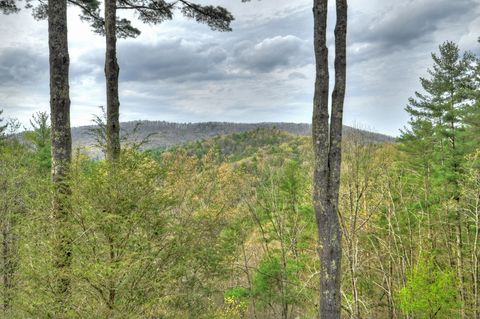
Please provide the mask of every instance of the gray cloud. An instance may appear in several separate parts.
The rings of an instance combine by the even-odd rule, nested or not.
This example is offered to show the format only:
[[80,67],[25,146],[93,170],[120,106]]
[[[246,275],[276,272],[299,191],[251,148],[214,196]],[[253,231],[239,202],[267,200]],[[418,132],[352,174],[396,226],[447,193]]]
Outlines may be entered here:
[[[291,5],[292,1],[289,1],[287,6],[277,11],[273,14],[266,14],[255,16],[240,22],[238,26],[234,28],[234,32],[242,33],[242,38],[245,38],[257,41],[265,38],[272,37],[272,33],[281,36],[292,35],[311,42],[313,35],[313,18],[310,0],[305,3],[296,5]],[[247,5],[244,10],[247,12],[253,9]]]
[[36,52],[33,48],[11,47],[0,49],[0,82],[4,85],[22,85],[33,84],[40,80],[44,80],[48,74],[48,56],[43,52]]
[[81,60],[70,63],[70,82],[81,81],[85,77],[92,77],[98,79],[104,76],[104,72],[103,59],[99,58],[95,60]]
[[[146,81],[162,79],[170,79],[178,81],[195,80],[212,80],[222,78],[221,72],[219,71],[226,60],[227,54],[223,48],[217,44],[203,45],[198,45],[177,39],[172,41],[164,41],[154,45],[146,45],[139,43],[131,43],[121,46],[119,50],[119,61],[123,66],[122,80],[127,81]],[[141,58],[138,57],[140,52]]]
[[258,43],[254,44],[249,41],[245,41],[238,44],[234,50],[234,56],[237,63],[242,67],[252,71],[263,72],[269,72],[280,68],[285,69],[303,66],[312,62],[311,51],[307,42],[293,35],[277,36],[271,38],[267,38]]
[[[180,17],[156,27],[141,26],[143,33],[138,39],[119,41],[120,87],[122,120],[147,119],[182,121],[232,120],[248,122],[272,120],[306,122],[310,121],[314,77],[313,54],[313,21],[310,0],[263,0],[242,4],[240,0],[205,0],[205,4],[219,4],[231,9],[236,18],[231,34],[211,32],[208,27]],[[347,124],[352,122],[395,135],[408,119],[403,108],[409,96],[419,89],[418,77],[423,76],[431,64],[430,55],[445,40],[458,41],[462,46],[462,50],[476,48],[478,53],[477,32],[480,23],[480,0],[351,0],[350,5],[348,59],[349,63],[345,120]],[[6,116],[23,116],[37,105],[48,108],[48,71],[46,27],[36,30],[37,24],[27,14],[7,21],[14,23],[19,18],[24,19],[15,25],[15,36],[9,23],[1,26],[0,59],[0,98],[9,105]],[[93,36],[76,21],[70,30],[71,65],[72,125],[89,123],[91,113],[96,111],[95,106],[105,104],[103,65],[104,61],[104,39]],[[333,6],[329,13],[329,38],[331,61],[333,67],[333,32],[335,14]],[[27,26],[24,31],[17,31],[25,22]]]
[[[135,82],[155,81],[159,80],[180,82],[191,81],[226,81],[246,76],[246,72],[251,77],[258,73],[267,73],[280,69],[284,70],[293,69],[312,63],[313,61],[308,42],[292,35],[287,35],[263,39],[257,43],[250,41],[242,41],[234,45],[223,45],[217,42],[203,43],[186,41],[179,38],[152,44],[144,44],[140,42],[129,42],[120,45],[118,49],[119,63],[121,68],[120,81]],[[79,63],[73,68],[72,73],[74,77],[78,77],[95,74],[100,82],[103,75],[101,71],[103,63],[103,51],[94,51],[81,58]],[[235,38],[229,42],[238,42]]]
[[300,79],[304,80],[307,79],[307,76],[304,74],[300,72],[293,72],[288,75],[288,79],[292,80],[296,79]]
[[351,44],[360,50],[351,51],[354,62],[372,58],[372,56],[390,54],[397,50],[404,51],[411,50],[419,45],[436,41],[433,37],[434,32],[445,29],[445,24],[450,25],[461,19],[467,23],[476,14],[474,9],[478,7],[477,0],[409,0],[407,1],[399,1],[389,6],[382,12],[375,16],[370,16],[363,14],[356,15],[352,21],[349,37]]
[[[222,78],[224,75],[220,71],[227,56],[226,52],[218,44],[202,45],[198,45],[194,43],[188,43],[180,39],[164,41],[155,44],[146,44],[139,42],[131,42],[120,44],[118,50],[118,58],[121,71],[119,80],[129,82],[140,82],[160,80],[185,81],[213,80]],[[103,71],[99,72],[102,68],[104,61],[104,53],[100,50],[96,50],[81,57],[84,64],[82,68],[78,70],[80,75],[96,73],[97,80],[102,81]]]

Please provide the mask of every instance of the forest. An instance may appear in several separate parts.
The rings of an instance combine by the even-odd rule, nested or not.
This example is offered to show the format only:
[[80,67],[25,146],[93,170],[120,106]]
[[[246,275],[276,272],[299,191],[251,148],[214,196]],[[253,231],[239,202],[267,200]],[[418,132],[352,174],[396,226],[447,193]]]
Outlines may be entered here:
[[[29,130],[6,112],[0,111],[0,318],[102,318],[319,319],[415,319],[480,318],[480,57],[451,41],[441,42],[424,69],[428,76],[418,79],[418,89],[405,104],[410,120],[397,139],[343,126],[342,118],[346,78],[347,0],[336,0],[335,59],[334,86],[329,117],[329,71],[327,42],[327,0],[314,0],[316,78],[312,125],[285,123],[264,125],[219,123],[185,124],[144,122],[123,124],[119,120],[119,68],[116,57],[116,37],[134,37],[140,33],[128,20],[117,18],[116,9],[136,10],[140,21],[154,25],[171,18],[175,10],[215,31],[229,31],[233,16],[223,7],[205,6],[187,1],[106,0],[103,12],[98,2],[89,0],[67,1],[73,6],[81,6],[83,19],[106,38],[105,71],[107,100],[104,114],[93,117],[93,125],[81,130],[70,127],[69,68],[66,21],[67,0],[53,0],[27,5],[38,18],[49,19],[50,112],[35,112],[31,117]],[[72,131],[77,139],[86,138],[102,155],[92,157],[85,145],[72,145]],[[0,1],[1,12],[12,15],[21,9],[19,1]],[[168,132],[165,146],[152,142],[159,127]],[[124,125],[143,132],[138,139],[121,133]]]

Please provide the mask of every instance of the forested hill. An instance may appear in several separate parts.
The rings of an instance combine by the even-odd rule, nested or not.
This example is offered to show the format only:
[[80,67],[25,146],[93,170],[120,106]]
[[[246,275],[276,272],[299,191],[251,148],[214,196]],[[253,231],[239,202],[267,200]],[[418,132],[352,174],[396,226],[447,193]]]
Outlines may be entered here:
[[[142,140],[149,136],[148,142],[143,148],[150,149],[163,148],[206,139],[217,136],[245,132],[261,128],[275,128],[296,135],[307,136],[311,134],[311,125],[302,123],[275,123],[271,122],[265,123],[240,123],[218,122],[190,123],[174,123],[162,121],[134,121],[121,124],[122,130],[122,134],[130,140]],[[71,129],[73,140],[75,146],[90,146],[95,144],[94,139],[88,132],[96,126],[84,126]],[[380,134],[357,129],[348,126],[344,126],[344,133],[347,137],[352,134],[359,134],[367,140],[373,142],[390,142],[394,140],[392,137]]]

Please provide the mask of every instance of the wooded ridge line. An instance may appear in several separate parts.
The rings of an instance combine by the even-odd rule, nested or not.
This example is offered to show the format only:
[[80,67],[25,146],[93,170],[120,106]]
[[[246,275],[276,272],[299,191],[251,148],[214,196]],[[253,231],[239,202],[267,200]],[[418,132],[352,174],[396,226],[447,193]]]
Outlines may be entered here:
[[[145,149],[173,146],[205,139],[217,136],[245,132],[257,129],[268,129],[275,128],[295,135],[306,136],[311,136],[311,124],[303,123],[275,122],[248,123],[218,122],[180,123],[175,122],[157,121],[150,121],[144,120],[140,121],[121,122],[122,134],[131,134],[135,127],[138,127],[136,133],[131,137],[142,139],[151,134],[149,142],[145,144]],[[384,134],[372,132],[344,125],[344,134],[347,136],[358,133],[363,137],[370,142],[394,142],[395,138]],[[76,127],[72,128],[72,137],[74,146],[86,146],[91,145],[94,141],[92,136],[87,133],[96,126],[93,125]]]

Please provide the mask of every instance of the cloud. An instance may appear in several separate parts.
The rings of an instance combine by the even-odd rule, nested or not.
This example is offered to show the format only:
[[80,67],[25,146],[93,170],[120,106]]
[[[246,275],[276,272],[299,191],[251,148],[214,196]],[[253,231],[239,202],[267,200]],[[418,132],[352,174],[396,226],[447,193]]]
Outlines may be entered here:
[[[313,59],[308,42],[292,35],[287,35],[263,39],[257,43],[250,41],[242,41],[236,45],[226,46],[216,42],[192,42],[178,38],[158,42],[154,44],[147,44],[139,42],[129,42],[121,44],[118,49],[118,58],[121,70],[120,75],[120,80],[126,82],[172,81],[178,82],[207,81],[227,81],[248,75],[251,77],[258,73],[266,73],[281,69],[290,70],[312,63]],[[88,53],[79,59],[78,63],[72,68],[73,77],[80,77],[96,74],[98,80],[102,82],[103,72],[99,72],[102,68],[104,56],[101,50]]]
[[[220,71],[227,56],[226,51],[217,44],[211,44],[207,45],[203,44],[190,43],[181,39],[175,39],[173,40],[162,41],[155,44],[149,44],[138,42],[129,42],[119,45],[118,50],[118,59],[120,67],[120,81],[131,82],[147,82],[160,80],[183,81],[200,81],[221,79],[224,75]],[[93,70],[98,70],[103,67],[104,59],[104,53],[100,50],[88,53],[79,59],[86,62],[82,70],[88,73]],[[103,69],[101,74],[97,74],[100,81],[103,76]]]
[[[222,5],[231,10],[236,19],[233,23],[233,32],[219,33],[179,15],[172,20],[155,26],[136,24],[143,30],[138,39],[118,40],[118,57],[120,65],[121,120],[152,119],[176,121],[196,121],[227,120],[248,122],[269,120],[307,122],[311,120],[314,73],[312,1],[308,0],[286,0],[241,2],[228,0],[204,0],[206,4]],[[419,89],[418,77],[424,76],[431,63],[430,53],[446,40],[459,41],[462,50],[470,49],[480,53],[480,47],[477,42],[480,22],[480,0],[351,0],[349,12],[347,97],[345,115],[346,124],[355,122],[395,135],[408,118],[403,110],[409,96]],[[16,16],[3,17],[7,23],[0,25],[0,98],[6,108],[6,116],[18,116],[27,118],[35,107],[48,108],[48,64],[47,27],[45,22],[38,24],[27,13]],[[105,104],[104,59],[104,39],[91,33],[88,27],[79,21],[77,12],[69,9],[69,30],[71,70],[72,125],[90,124],[91,113],[97,112],[96,106]],[[328,29],[331,72],[333,80],[333,31],[335,20],[334,2],[330,2]]]
[[[142,81],[163,80],[168,79],[176,81],[211,80],[222,78],[222,74],[220,71],[227,57],[226,51],[217,44],[201,44],[191,43],[178,39],[160,42],[155,45],[147,45],[139,43],[130,43],[119,47],[119,62],[124,66],[121,80],[127,81]],[[141,58],[138,57],[140,52]]]
[[379,12],[375,15],[357,14],[352,20],[349,36],[354,58],[361,60],[372,55],[388,54],[394,51],[407,51],[423,43],[435,41],[434,33],[438,31],[444,32],[459,20],[468,21],[475,13],[474,9],[478,8],[477,0],[409,0],[395,2],[386,6],[383,12]]
[[310,48],[306,41],[292,35],[285,36],[276,36],[271,38],[267,38],[258,43],[254,44],[249,41],[245,41],[238,44],[234,50],[234,56],[237,64],[242,67],[252,71],[263,72],[270,72],[281,68],[283,69],[302,66],[311,63],[312,61]]
[[293,72],[288,75],[288,79],[293,80],[298,79],[303,80],[307,79],[307,76],[304,74],[300,72]]
[[0,48],[0,82],[4,85],[20,85],[33,84],[38,81],[43,80],[48,73],[48,56],[43,52],[37,52],[32,48],[24,47],[26,48],[18,47],[8,47],[4,48]]

